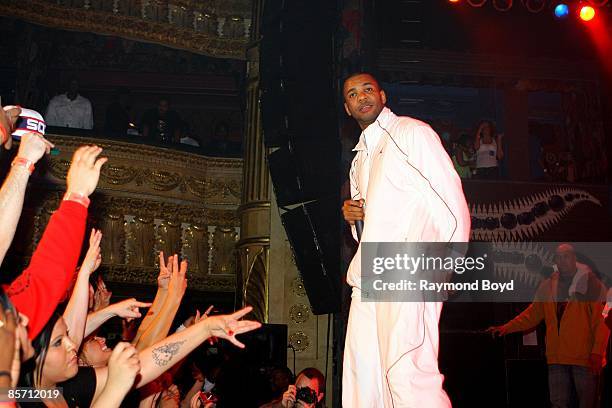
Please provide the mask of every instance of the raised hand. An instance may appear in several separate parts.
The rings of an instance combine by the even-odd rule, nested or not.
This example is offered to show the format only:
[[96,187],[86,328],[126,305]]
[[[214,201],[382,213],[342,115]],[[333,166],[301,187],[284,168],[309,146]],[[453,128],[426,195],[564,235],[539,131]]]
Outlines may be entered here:
[[160,251],[159,258],[160,272],[157,279],[158,285],[159,288],[167,290],[168,288],[172,270],[172,256],[169,257],[166,265],[163,251]]
[[172,267],[170,279],[168,289],[169,294],[178,298],[182,298],[184,294],[187,287],[187,283],[186,274],[188,265],[186,260],[181,261],[179,269],[178,256],[175,254],[172,258]]
[[255,321],[245,320],[239,320],[243,317],[251,311],[252,311],[252,307],[248,306],[229,315],[219,315],[207,317],[202,323],[207,327],[210,332],[211,336],[226,339],[239,348],[245,348],[244,344],[237,340],[235,335],[245,333],[257,329],[261,327],[261,323]]
[[120,342],[115,347],[109,359],[108,366],[108,378],[105,387],[114,393],[125,394],[132,388],[136,376],[140,371],[140,362],[138,352],[134,346],[126,342]]
[[45,153],[49,154],[54,145],[43,137],[35,133],[30,132],[23,135],[21,139],[17,155],[17,157],[24,158],[34,163],[38,162],[42,158]]
[[6,106],[0,110],[0,143],[6,150],[10,150],[12,146],[12,133],[18,118],[21,113],[21,108],[14,106]]
[[97,311],[106,307],[110,304],[110,299],[112,295],[112,292],[108,291],[103,281],[99,275],[98,286],[94,294],[94,306],[92,310]]
[[107,162],[108,158],[98,158],[103,149],[97,146],[83,146],[76,150],[73,156],[71,165],[66,178],[67,186],[67,195],[73,193],[87,197],[92,194],[96,187],[98,182],[102,165]]
[[100,252],[100,245],[102,237],[101,231],[93,229],[90,234],[89,244],[89,248],[82,263],[81,270],[89,274],[93,273],[100,266],[102,258]]

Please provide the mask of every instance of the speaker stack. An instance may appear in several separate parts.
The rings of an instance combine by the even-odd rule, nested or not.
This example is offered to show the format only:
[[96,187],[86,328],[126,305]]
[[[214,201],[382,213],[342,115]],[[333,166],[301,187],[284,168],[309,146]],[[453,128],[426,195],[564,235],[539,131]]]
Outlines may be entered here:
[[336,93],[334,74],[334,33],[336,25],[336,2],[325,0],[265,0],[261,29],[260,58],[261,109],[265,146],[269,148],[268,162],[278,206],[284,211],[281,217],[314,314],[334,313],[340,309],[340,145],[338,135]]

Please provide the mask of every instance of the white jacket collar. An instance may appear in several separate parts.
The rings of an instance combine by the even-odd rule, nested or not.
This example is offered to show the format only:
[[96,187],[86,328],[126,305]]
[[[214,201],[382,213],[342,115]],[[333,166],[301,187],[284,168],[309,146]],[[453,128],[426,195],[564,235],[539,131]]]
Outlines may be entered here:
[[362,131],[358,142],[352,151],[357,151],[366,150],[367,147],[365,141],[365,137],[367,133],[372,132],[377,132],[381,130],[381,127],[388,128],[392,120],[396,118],[396,116],[388,107],[384,107],[374,122]]

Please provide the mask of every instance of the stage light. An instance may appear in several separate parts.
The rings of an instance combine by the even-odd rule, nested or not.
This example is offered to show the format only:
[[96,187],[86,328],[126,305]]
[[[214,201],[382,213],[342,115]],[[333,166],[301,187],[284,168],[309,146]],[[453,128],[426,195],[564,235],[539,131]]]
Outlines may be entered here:
[[582,6],[580,10],[580,17],[583,21],[587,22],[592,20],[595,16],[595,10],[593,7],[589,6]]
[[453,3],[457,3],[461,0],[449,0],[449,2]]
[[557,18],[562,19],[566,18],[569,14],[569,7],[565,4],[562,3],[557,5],[554,10],[554,13]]

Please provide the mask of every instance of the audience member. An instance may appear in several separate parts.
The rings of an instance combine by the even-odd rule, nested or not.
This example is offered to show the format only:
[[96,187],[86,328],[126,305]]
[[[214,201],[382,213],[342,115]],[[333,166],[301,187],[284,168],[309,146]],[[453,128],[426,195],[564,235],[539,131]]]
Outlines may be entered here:
[[83,240],[89,199],[97,185],[101,167],[108,159],[98,157],[103,150],[96,146],[83,146],[75,151],[66,179],[67,190],[58,210],[52,215],[38,246],[33,254],[28,268],[16,279],[12,282],[7,292],[16,308],[29,317],[29,338],[35,338],[52,315],[58,304],[64,297],[67,289],[71,283]]
[[144,138],[153,140],[165,144],[180,143],[182,121],[177,113],[170,109],[170,101],[166,97],[159,100],[157,108],[146,112],[143,117],[142,122],[142,133]]
[[455,169],[460,177],[463,179],[471,178],[474,165],[475,165],[473,148],[471,143],[470,138],[467,134],[462,134],[459,139],[455,147],[452,158]]
[[[154,380],[177,363],[209,337],[214,336],[228,340],[236,346],[243,348],[243,344],[238,341],[235,336],[259,328],[260,323],[240,319],[251,311],[251,306],[229,315],[221,315],[207,318],[178,333],[172,335],[138,353],[140,364],[139,375],[130,381],[126,380],[117,385],[114,380],[113,386],[120,389],[109,389],[110,380],[114,379],[109,376],[110,367],[78,367],[75,345],[69,337],[64,319],[56,312],[33,342],[36,353],[36,366],[24,374],[23,386],[51,389],[57,386],[62,387],[64,400],[69,407],[95,405],[107,390],[110,396],[121,394],[120,402],[131,387],[139,388]],[[107,408],[119,406],[115,404],[101,405]]]
[[556,271],[540,285],[533,303],[519,315],[504,325],[489,328],[488,331],[495,335],[503,336],[511,333],[533,329],[543,320],[546,325],[546,357],[548,365],[548,376],[550,400],[553,407],[572,407],[572,395],[576,395],[580,408],[595,408],[598,400],[598,387],[601,370],[605,362],[605,353],[610,332],[606,326],[602,314],[604,306],[601,300],[605,294],[603,286],[587,265],[577,262],[574,248],[568,244],[562,244],[557,247],[555,258]]
[[297,375],[295,384],[289,385],[287,389],[283,394],[281,398],[261,406],[260,408],[312,408],[319,407],[324,397],[325,391],[325,379],[322,373],[315,368],[310,367],[303,370]]
[[499,161],[503,160],[502,134],[496,134],[495,127],[491,121],[482,121],[479,126],[475,136],[474,147],[476,151],[476,161],[475,178],[490,180],[499,178]]
[[48,105],[45,116],[46,124],[50,126],[84,129],[93,129],[93,115],[92,106],[89,100],[78,93],[79,89],[79,84],[76,78],[71,78],[67,92],[56,96],[51,99]]

